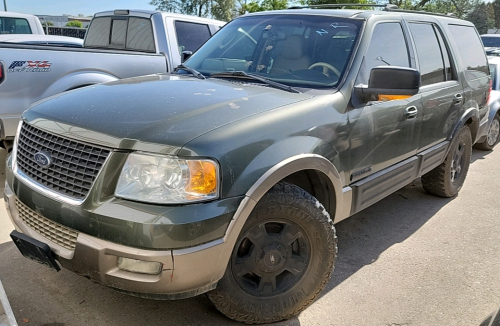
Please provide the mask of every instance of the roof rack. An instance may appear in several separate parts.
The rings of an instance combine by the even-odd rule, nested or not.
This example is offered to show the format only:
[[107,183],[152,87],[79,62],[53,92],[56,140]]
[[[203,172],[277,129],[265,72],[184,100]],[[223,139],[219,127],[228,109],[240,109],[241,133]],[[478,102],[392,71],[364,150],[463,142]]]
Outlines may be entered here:
[[457,16],[453,13],[439,13],[422,11],[412,10],[408,10],[396,8],[395,8],[387,10],[387,11],[400,12],[407,13],[422,14],[440,16],[452,17],[456,18]]
[[317,5],[299,6],[295,6],[287,8],[289,9],[309,9],[309,8],[313,9],[326,8],[339,9],[343,9],[347,7],[380,7],[385,9],[382,9],[387,11],[391,10],[398,9],[398,6],[393,4],[374,4],[354,3],[346,3],[342,4],[321,4]]
[[347,7],[380,7],[384,11],[399,12],[421,14],[434,15],[439,16],[456,17],[455,13],[438,13],[422,11],[411,10],[399,9],[398,5],[390,4],[374,4],[352,3],[346,3],[342,4],[322,4],[318,5],[298,6],[294,6],[287,9],[322,9],[326,8],[337,9],[344,9]]

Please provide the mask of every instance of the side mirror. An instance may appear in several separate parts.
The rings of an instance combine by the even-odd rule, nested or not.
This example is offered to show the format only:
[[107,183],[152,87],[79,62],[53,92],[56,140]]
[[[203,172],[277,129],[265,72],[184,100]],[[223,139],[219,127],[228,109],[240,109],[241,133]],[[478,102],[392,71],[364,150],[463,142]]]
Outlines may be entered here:
[[362,96],[367,95],[404,95],[411,96],[418,93],[420,85],[420,72],[412,68],[393,66],[379,66],[381,67],[376,67],[371,70],[368,85],[367,87],[363,85],[355,86],[355,90],[357,94]]
[[181,63],[183,63],[194,53],[191,51],[182,51],[181,56]]

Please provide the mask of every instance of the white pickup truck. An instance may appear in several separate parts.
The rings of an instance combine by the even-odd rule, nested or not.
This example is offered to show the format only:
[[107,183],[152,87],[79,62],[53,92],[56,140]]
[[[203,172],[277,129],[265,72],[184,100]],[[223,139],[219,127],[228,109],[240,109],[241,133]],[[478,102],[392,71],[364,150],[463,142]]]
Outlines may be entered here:
[[0,34],[45,34],[41,23],[38,17],[30,14],[17,13],[15,12],[0,11]]
[[156,11],[136,10],[114,10],[95,14],[90,24],[82,47],[66,47],[0,42],[0,147],[9,148],[14,136],[21,113],[36,101],[58,93],[94,84],[113,81],[124,78],[159,73],[170,72],[181,63],[182,53],[194,52],[225,23],[215,20]]

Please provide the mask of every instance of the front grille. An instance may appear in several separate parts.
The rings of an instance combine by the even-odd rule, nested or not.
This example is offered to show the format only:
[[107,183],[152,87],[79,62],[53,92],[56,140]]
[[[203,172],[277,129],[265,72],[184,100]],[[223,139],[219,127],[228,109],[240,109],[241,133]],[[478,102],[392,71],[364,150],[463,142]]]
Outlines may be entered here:
[[38,233],[49,240],[67,249],[71,250],[75,249],[78,232],[74,230],[50,220],[40,215],[26,206],[16,198],[16,206],[19,213],[19,217],[31,228]]
[[[52,190],[65,196],[79,200],[83,200],[89,192],[92,185],[110,152],[109,150],[68,139],[43,131],[24,122],[18,140],[17,155],[17,166],[25,175],[34,181]],[[36,163],[34,155],[41,152],[48,153],[52,160],[52,164],[47,168],[42,167]]]

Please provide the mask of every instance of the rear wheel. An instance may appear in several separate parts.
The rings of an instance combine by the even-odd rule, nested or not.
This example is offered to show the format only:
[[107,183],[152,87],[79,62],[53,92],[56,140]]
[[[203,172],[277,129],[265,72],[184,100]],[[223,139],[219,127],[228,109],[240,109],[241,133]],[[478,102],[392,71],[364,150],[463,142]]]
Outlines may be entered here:
[[500,139],[500,117],[497,115],[495,115],[490,125],[486,138],[484,142],[475,144],[474,147],[475,148],[486,151],[492,150],[499,141]]
[[472,141],[470,129],[465,125],[459,132],[458,136],[453,141],[450,150],[443,163],[431,171],[421,177],[422,184],[425,191],[431,194],[442,197],[452,197],[458,194],[465,180],[469,168],[472,149]]
[[216,289],[207,294],[218,310],[230,318],[242,322],[252,324],[270,323],[289,318],[299,313],[313,302],[326,285],[332,273],[337,251],[335,231],[332,220],[324,208],[313,196],[296,186],[283,182],[273,187],[258,203],[245,224],[239,236],[223,278],[219,282]]

